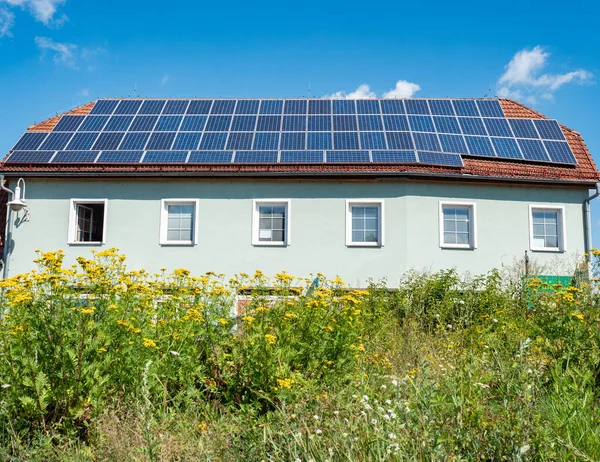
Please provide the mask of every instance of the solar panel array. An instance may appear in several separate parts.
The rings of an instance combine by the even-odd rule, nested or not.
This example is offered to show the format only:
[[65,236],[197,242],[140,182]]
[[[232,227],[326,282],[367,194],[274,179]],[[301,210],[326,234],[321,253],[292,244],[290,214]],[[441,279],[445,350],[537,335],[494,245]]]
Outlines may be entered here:
[[258,164],[287,163],[298,164],[321,163],[415,163],[461,167],[465,156],[576,165],[575,157],[556,120],[507,118],[497,99],[217,99],[103,99],[98,101],[88,115],[64,115],[50,133],[28,132],[15,144],[7,163],[217,163]]

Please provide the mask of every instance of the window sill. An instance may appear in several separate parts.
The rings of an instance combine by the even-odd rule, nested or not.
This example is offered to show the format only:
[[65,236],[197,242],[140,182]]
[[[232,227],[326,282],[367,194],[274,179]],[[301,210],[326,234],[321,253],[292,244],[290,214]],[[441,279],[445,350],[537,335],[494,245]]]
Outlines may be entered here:
[[350,243],[346,243],[347,248],[348,247],[357,247],[376,248],[380,248],[384,246],[378,242],[374,243],[362,242],[358,242],[356,243],[352,242]]
[[253,242],[252,245],[258,247],[286,247],[289,245],[285,242],[262,242],[258,241],[260,242]]
[[70,242],[66,243],[69,245],[78,246],[98,246],[105,245],[105,242],[96,241],[84,242],[80,242],[74,241],[76,242]]
[[162,246],[186,246],[191,247],[197,245],[193,242],[187,241],[174,241],[170,242],[168,241],[166,242],[160,242],[159,245]]
[[444,244],[440,246],[441,249],[458,250],[474,250],[477,248],[471,245],[460,245]]
[[535,247],[537,248],[531,248],[530,250],[534,252],[538,252],[555,253],[564,253],[565,251],[564,249],[558,248],[539,248]]

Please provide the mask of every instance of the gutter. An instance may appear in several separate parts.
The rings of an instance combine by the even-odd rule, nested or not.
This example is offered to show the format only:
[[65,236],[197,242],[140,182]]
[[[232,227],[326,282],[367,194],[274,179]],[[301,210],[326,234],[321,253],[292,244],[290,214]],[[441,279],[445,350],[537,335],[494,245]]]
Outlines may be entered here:
[[595,185],[596,192],[584,200],[583,206],[584,230],[584,250],[586,257],[589,263],[591,260],[590,253],[592,246],[592,230],[591,221],[590,202],[597,197],[600,196],[600,182]]
[[[6,225],[5,232],[5,237],[2,261],[2,265],[3,279],[7,278],[9,271],[10,256],[12,249],[12,212],[11,207],[7,205]],[[14,193],[4,185],[4,174],[0,174],[0,188],[10,194],[8,203],[14,199]]]

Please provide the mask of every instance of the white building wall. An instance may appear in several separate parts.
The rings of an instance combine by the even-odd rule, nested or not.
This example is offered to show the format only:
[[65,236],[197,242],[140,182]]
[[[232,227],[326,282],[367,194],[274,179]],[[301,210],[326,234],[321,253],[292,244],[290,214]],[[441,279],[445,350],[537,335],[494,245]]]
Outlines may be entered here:
[[[529,248],[529,204],[564,206],[566,226],[566,252],[530,252],[530,256],[543,264],[558,260],[571,265],[576,255],[583,255],[584,239],[582,204],[588,193],[587,189],[535,187],[405,181],[322,181],[165,179],[115,180],[49,180],[27,179],[27,200],[31,213],[29,222],[22,223],[13,230],[14,249],[10,261],[10,276],[34,268],[35,249],[46,251],[64,249],[69,265],[80,255],[88,256],[90,250],[116,247],[128,256],[128,267],[156,272],[161,268],[173,269],[183,267],[197,274],[212,271],[229,275],[260,269],[269,275],[285,269],[292,275],[307,277],[312,273],[321,272],[332,278],[339,275],[352,286],[364,286],[367,280],[387,278],[388,286],[396,286],[403,273],[412,268],[437,270],[455,267],[461,272],[482,273],[522,257]],[[346,199],[382,199],[385,204],[385,245],[380,248],[347,247],[345,237]],[[199,198],[197,246],[159,246],[160,201],[169,198]],[[252,246],[252,199],[291,199],[290,235],[291,243],[288,247]],[[439,243],[439,204],[440,200],[476,202],[477,248],[473,250],[441,249]],[[102,245],[67,245],[70,198],[94,199],[108,198],[106,243]]]

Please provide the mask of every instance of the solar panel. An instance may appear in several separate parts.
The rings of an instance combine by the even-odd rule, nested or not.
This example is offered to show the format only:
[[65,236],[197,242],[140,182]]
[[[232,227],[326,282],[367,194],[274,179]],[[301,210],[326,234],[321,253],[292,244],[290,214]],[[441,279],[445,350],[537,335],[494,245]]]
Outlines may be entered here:
[[60,131],[69,132],[76,131],[87,116],[75,115],[66,115],[61,117],[61,118],[57,124],[52,131]]
[[483,120],[489,135],[492,136],[509,137],[513,136],[511,129],[506,119],[502,119],[484,118]]
[[514,135],[518,138],[528,138],[535,139],[539,138],[538,134],[535,128],[532,120],[526,119],[508,119],[510,125],[513,131]]
[[210,114],[233,114],[236,104],[236,100],[215,100],[212,106]]
[[97,163],[139,163],[140,160],[143,154],[143,151],[112,151],[102,151],[96,162]]
[[[187,111],[189,104],[190,108],[193,103],[199,101],[179,100],[168,100],[165,106],[164,106],[162,114],[173,115],[180,115],[188,113],[198,114],[199,113],[206,114],[203,112],[191,112]],[[200,101],[199,103],[203,105],[208,102],[210,107],[210,101]]]
[[93,163],[98,155],[100,151],[79,150],[75,150],[71,151],[67,150],[65,151],[60,151],[56,154],[52,160],[52,163]]
[[454,110],[450,101],[448,100],[439,100],[433,99],[429,101],[429,105],[432,115],[449,116],[454,116],[455,114]]
[[306,131],[306,116],[283,116],[282,131]]
[[156,132],[151,134],[150,138],[146,146],[146,150],[169,150],[172,145],[176,135],[176,133],[172,132]]
[[248,132],[230,132],[226,146],[226,150],[248,150],[252,149],[252,145],[254,133]]
[[436,128],[439,133],[460,134],[461,130],[457,118],[453,117],[441,116],[434,116],[433,118]]
[[307,114],[307,100],[286,100],[284,107],[284,114]]
[[281,140],[281,150],[302,150],[306,149],[306,136],[305,132],[288,132],[282,133]]
[[203,133],[197,132],[186,132],[177,134],[177,136],[173,145],[173,150],[195,150],[198,148],[202,134]]
[[9,163],[48,163],[52,157],[55,153],[55,151],[43,151],[21,150],[12,151],[9,157],[6,162]]
[[90,115],[85,118],[83,123],[79,127],[78,131],[85,131],[96,132],[101,131],[110,118],[109,116],[94,116]]
[[308,131],[332,131],[331,116],[308,116]]
[[119,150],[130,150],[134,151],[139,150],[143,150],[150,136],[150,132],[128,132],[119,147]]
[[281,131],[281,116],[265,115],[260,115],[257,122],[256,131],[267,131],[271,132],[276,131]]
[[481,119],[477,118],[459,117],[458,120],[462,130],[463,134],[470,135],[477,135],[486,136],[487,134],[485,127]]
[[236,151],[234,159],[234,163],[277,163],[278,159],[278,151]]
[[479,117],[480,115],[477,107],[474,100],[452,100],[452,103],[455,110],[456,115],[461,116],[472,116]]
[[73,133],[68,133],[58,132],[60,133],[51,132],[40,147],[39,150],[59,150],[64,149],[67,144],[73,135]]
[[405,114],[405,110],[403,101],[401,100],[388,99],[384,99],[380,101],[382,113],[385,114]]
[[28,132],[23,135],[13,148],[15,150],[29,151],[38,149],[39,147],[48,135],[47,133],[35,132]]
[[206,116],[188,115],[184,117],[184,118],[179,131],[187,131],[194,132],[203,130],[205,126],[207,118]]
[[109,132],[100,134],[92,148],[94,150],[113,150],[117,149],[125,134],[126,133]]
[[326,151],[326,163],[370,163],[370,158],[369,151],[354,150],[348,151]]
[[108,115],[112,114],[119,103],[119,100],[98,100],[90,112],[91,115],[98,114],[108,114]]
[[334,143],[333,148],[336,150],[356,150],[360,149],[359,145],[358,134],[357,132],[334,132]]
[[323,163],[324,159],[324,151],[311,151],[301,150],[299,151],[282,151],[280,155],[280,163],[292,163],[296,164],[311,163]]
[[231,127],[231,130],[237,132],[255,132],[257,117],[255,116],[234,116]]
[[408,117],[410,126],[413,131],[430,132],[436,132],[433,122],[432,118],[429,116],[421,116],[409,115]]
[[114,112],[114,114],[127,115],[136,115],[139,109],[142,104],[142,100],[121,100]]
[[358,121],[359,129],[362,131],[383,131],[382,117],[378,115],[358,115]]
[[439,138],[442,149],[444,152],[451,153],[468,154],[469,152],[465,143],[465,141],[462,135],[439,134]]
[[233,155],[233,152],[227,151],[192,151],[189,156],[188,163],[231,163]]
[[283,106],[283,101],[279,100],[262,100],[261,102],[259,114],[281,114]]
[[323,150],[332,148],[332,132],[307,132],[307,150]]
[[164,115],[159,118],[157,123],[154,129],[156,131],[177,131],[181,124],[183,117],[182,115],[170,116]]
[[205,129],[205,131],[217,131],[215,132],[224,131],[228,131],[232,121],[232,116],[216,116],[211,115],[208,119]]
[[515,139],[511,138],[495,138],[491,138],[494,147],[497,154],[499,158],[519,159],[523,159],[523,155],[521,153],[517,143]]
[[327,99],[319,99],[315,100],[308,100],[308,114],[331,114],[331,109],[332,101]]
[[386,135],[388,146],[389,149],[400,150],[414,150],[414,145],[412,137],[410,132],[387,132]]
[[573,153],[570,148],[567,142],[553,141],[543,141],[552,162],[576,165],[577,163]]
[[361,132],[360,134],[361,148],[364,149],[379,149],[379,150],[387,148],[385,135],[384,132]]
[[146,151],[141,163],[184,163],[186,160],[188,155],[188,151],[174,151],[169,150],[165,151]]
[[504,118],[505,116],[500,104],[498,100],[477,100],[476,102],[480,112],[483,117],[489,117]]
[[111,117],[108,122],[105,126],[103,130],[107,132],[126,131],[130,125],[133,119],[133,116],[125,116],[117,115]]
[[214,133],[204,133],[199,148],[201,150],[224,150],[226,142],[228,133],[216,132]]
[[99,135],[99,133],[89,132],[80,132],[74,134],[69,143],[66,147],[67,150],[74,150],[78,151],[83,150],[89,150],[93,145],[95,141]]
[[413,137],[416,149],[418,150],[422,150],[441,151],[441,147],[438,138],[436,134],[426,133],[413,133]]
[[402,115],[384,115],[383,118],[385,129],[388,131],[409,131],[408,120],[406,116]]
[[137,132],[152,131],[158,120],[158,116],[154,115],[149,115],[141,116],[137,115],[129,128],[129,132]]
[[489,138],[480,136],[465,136],[470,155],[484,156],[488,157],[492,156],[495,157],[496,155],[490,140]]
[[356,116],[348,115],[333,115],[333,131],[357,131],[357,121]]
[[356,114],[356,106],[354,100],[341,99],[337,100],[333,100],[332,104],[333,106],[333,114]]
[[551,140],[561,140],[561,141],[566,139],[557,121],[544,119],[540,119],[538,120],[534,120],[534,124],[536,128],[542,139]]
[[406,112],[407,114],[418,115],[429,115],[430,111],[426,100],[405,100]]
[[549,159],[543,144],[540,140],[524,139],[518,139],[517,141],[523,153],[524,158],[528,160],[549,161]]
[[239,100],[236,106],[235,114],[258,114],[259,105],[261,100]]
[[388,150],[382,151],[372,151],[372,159],[373,163],[416,163],[417,161],[415,151],[409,150],[400,151]]
[[356,100],[357,114],[380,114],[381,112],[378,100],[372,99],[361,99]]
[[252,148],[254,150],[268,150],[266,151],[274,150],[278,150],[279,146],[279,133],[269,132],[256,132],[254,139],[254,144]]
[[464,166],[461,156],[457,154],[453,154],[434,152],[418,151],[417,153],[420,163],[426,164],[448,166],[453,166],[460,167]]
[[210,111],[213,101],[211,100],[193,100],[188,103],[186,100],[184,105],[182,101],[178,106],[173,105],[173,109],[168,106],[171,101],[169,101],[163,113],[168,114],[179,114],[208,115]]
[[138,114],[152,115],[156,115],[161,114],[162,110],[166,103],[166,100],[145,100],[139,110]]

